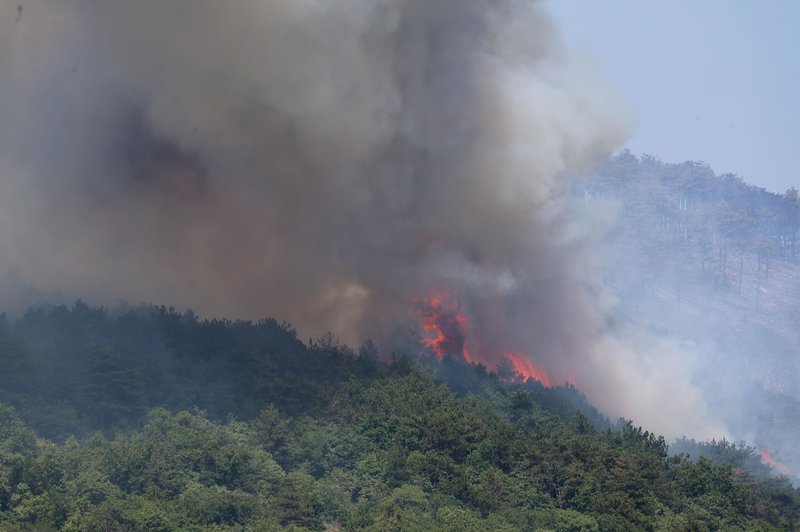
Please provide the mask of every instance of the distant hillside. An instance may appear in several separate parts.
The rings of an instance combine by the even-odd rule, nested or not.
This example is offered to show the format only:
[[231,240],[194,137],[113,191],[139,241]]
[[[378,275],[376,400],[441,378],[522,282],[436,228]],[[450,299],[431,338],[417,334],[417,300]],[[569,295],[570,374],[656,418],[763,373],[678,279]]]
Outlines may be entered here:
[[717,175],[704,163],[667,164],[647,156],[638,158],[625,151],[611,160],[610,164],[584,185],[583,193],[591,199],[612,199],[619,202],[619,223],[609,238],[620,258],[609,270],[612,274],[607,281],[625,295],[651,294],[658,291],[680,303],[691,299],[699,288],[705,296],[711,288],[716,299],[737,307],[737,315],[746,314],[754,320],[769,325],[794,338],[800,338],[794,325],[800,313],[800,196],[794,187],[781,195],[748,184],[733,174]]
[[613,210],[616,221],[601,247],[606,256],[605,284],[619,299],[618,320],[642,326],[658,335],[692,344],[698,366],[693,376],[704,391],[714,412],[726,420],[735,437],[776,448],[794,472],[800,469],[800,329],[797,325],[800,318],[800,199],[796,188],[779,195],[748,184],[733,174],[717,175],[704,163],[667,164],[649,156],[637,157],[624,151],[582,185],[579,194],[589,206]]

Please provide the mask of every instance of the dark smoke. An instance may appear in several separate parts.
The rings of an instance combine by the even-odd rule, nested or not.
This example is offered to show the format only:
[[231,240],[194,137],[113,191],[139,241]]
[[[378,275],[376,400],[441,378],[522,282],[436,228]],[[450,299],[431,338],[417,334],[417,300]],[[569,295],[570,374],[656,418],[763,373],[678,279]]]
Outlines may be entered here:
[[[507,351],[523,352],[558,381],[570,376],[604,409],[646,421],[671,434],[705,435],[717,429],[706,423],[702,398],[688,381],[679,348],[641,336],[622,342],[604,318],[612,304],[597,279],[602,257],[591,249],[605,213],[580,214],[568,207],[566,196],[575,179],[590,170],[624,140],[626,123],[608,90],[562,48],[557,32],[539,2],[516,0],[271,0],[140,0],[128,2],[29,0],[18,23],[15,8],[0,16],[0,270],[16,266],[40,289],[78,294],[96,303],[121,298],[190,307],[205,315],[254,318],[270,315],[288,320],[309,337],[331,330],[353,344],[370,337],[386,347],[420,326],[415,302],[438,289],[457,292],[470,322],[465,340],[474,358],[493,367]],[[673,402],[676,386],[684,395]]]

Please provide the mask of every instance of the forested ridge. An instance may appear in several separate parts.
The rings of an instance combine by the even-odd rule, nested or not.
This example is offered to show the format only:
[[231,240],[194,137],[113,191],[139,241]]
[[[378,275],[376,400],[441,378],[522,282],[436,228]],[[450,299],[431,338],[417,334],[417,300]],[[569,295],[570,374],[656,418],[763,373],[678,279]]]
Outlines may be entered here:
[[779,317],[781,330],[789,325],[783,322],[797,317],[797,297],[800,289],[800,195],[794,186],[781,195],[750,184],[733,173],[718,175],[705,163],[692,161],[676,164],[666,163],[647,155],[638,157],[626,151],[617,155],[600,171],[579,186],[579,190],[590,201],[608,199],[616,203],[615,223],[606,240],[620,260],[609,267],[607,281],[624,296],[639,297],[662,290],[678,301],[691,303],[691,296],[712,291],[716,297],[749,309],[752,317],[770,316],[769,324]]
[[369,341],[355,351],[330,336],[304,343],[290,326],[269,319],[255,323],[205,319],[161,307],[93,308],[80,303],[32,309],[16,320],[1,320],[0,341],[0,528],[4,530],[399,530],[793,530],[800,517],[800,495],[786,478],[772,476],[750,447],[722,441],[684,446],[707,457],[671,456],[664,439],[623,420],[611,424],[569,386],[548,389],[502,368],[499,376],[480,366],[408,352],[381,355]]
[[605,234],[600,253],[604,253],[604,283],[619,301],[615,309],[615,320],[677,344],[693,346],[691,358],[683,362],[696,368],[685,377],[694,379],[703,390],[709,406],[736,436],[778,449],[781,459],[795,475],[800,466],[800,337],[797,326],[800,311],[800,200],[796,187],[779,194],[751,184],[735,174],[717,174],[704,162],[667,163],[650,156],[637,156],[624,151],[579,186],[578,195],[585,206],[614,221]]

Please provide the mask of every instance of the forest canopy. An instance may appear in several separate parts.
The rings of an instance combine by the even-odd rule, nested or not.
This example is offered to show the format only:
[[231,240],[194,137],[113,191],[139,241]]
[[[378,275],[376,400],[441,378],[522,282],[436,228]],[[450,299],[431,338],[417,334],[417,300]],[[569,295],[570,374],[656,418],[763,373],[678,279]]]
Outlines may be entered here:
[[257,323],[199,320],[195,315],[158,307],[104,309],[78,304],[34,309],[15,321],[3,320],[0,329],[0,364],[4,370],[0,412],[0,522],[4,530],[234,530],[247,529],[342,530],[649,530],[790,530],[800,517],[800,495],[785,477],[773,477],[750,447],[725,442],[683,442],[683,448],[699,455],[671,455],[664,439],[623,420],[611,424],[570,385],[550,388],[506,374],[502,379],[479,365],[427,356],[395,353],[383,358],[369,341],[356,352],[330,336],[303,343],[289,325],[266,319]]

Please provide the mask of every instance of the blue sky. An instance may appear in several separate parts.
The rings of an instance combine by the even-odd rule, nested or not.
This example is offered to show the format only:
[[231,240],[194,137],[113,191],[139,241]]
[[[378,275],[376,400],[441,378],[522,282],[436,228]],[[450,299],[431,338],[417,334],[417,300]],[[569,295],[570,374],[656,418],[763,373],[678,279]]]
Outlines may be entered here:
[[636,131],[627,146],[634,152],[653,154],[668,162],[691,160],[707,161],[717,173],[735,172],[748,182],[781,193],[791,186],[800,187],[800,26],[800,0],[547,0],[552,14],[561,27],[566,42],[573,51],[593,57],[601,73],[621,94],[636,118]]

